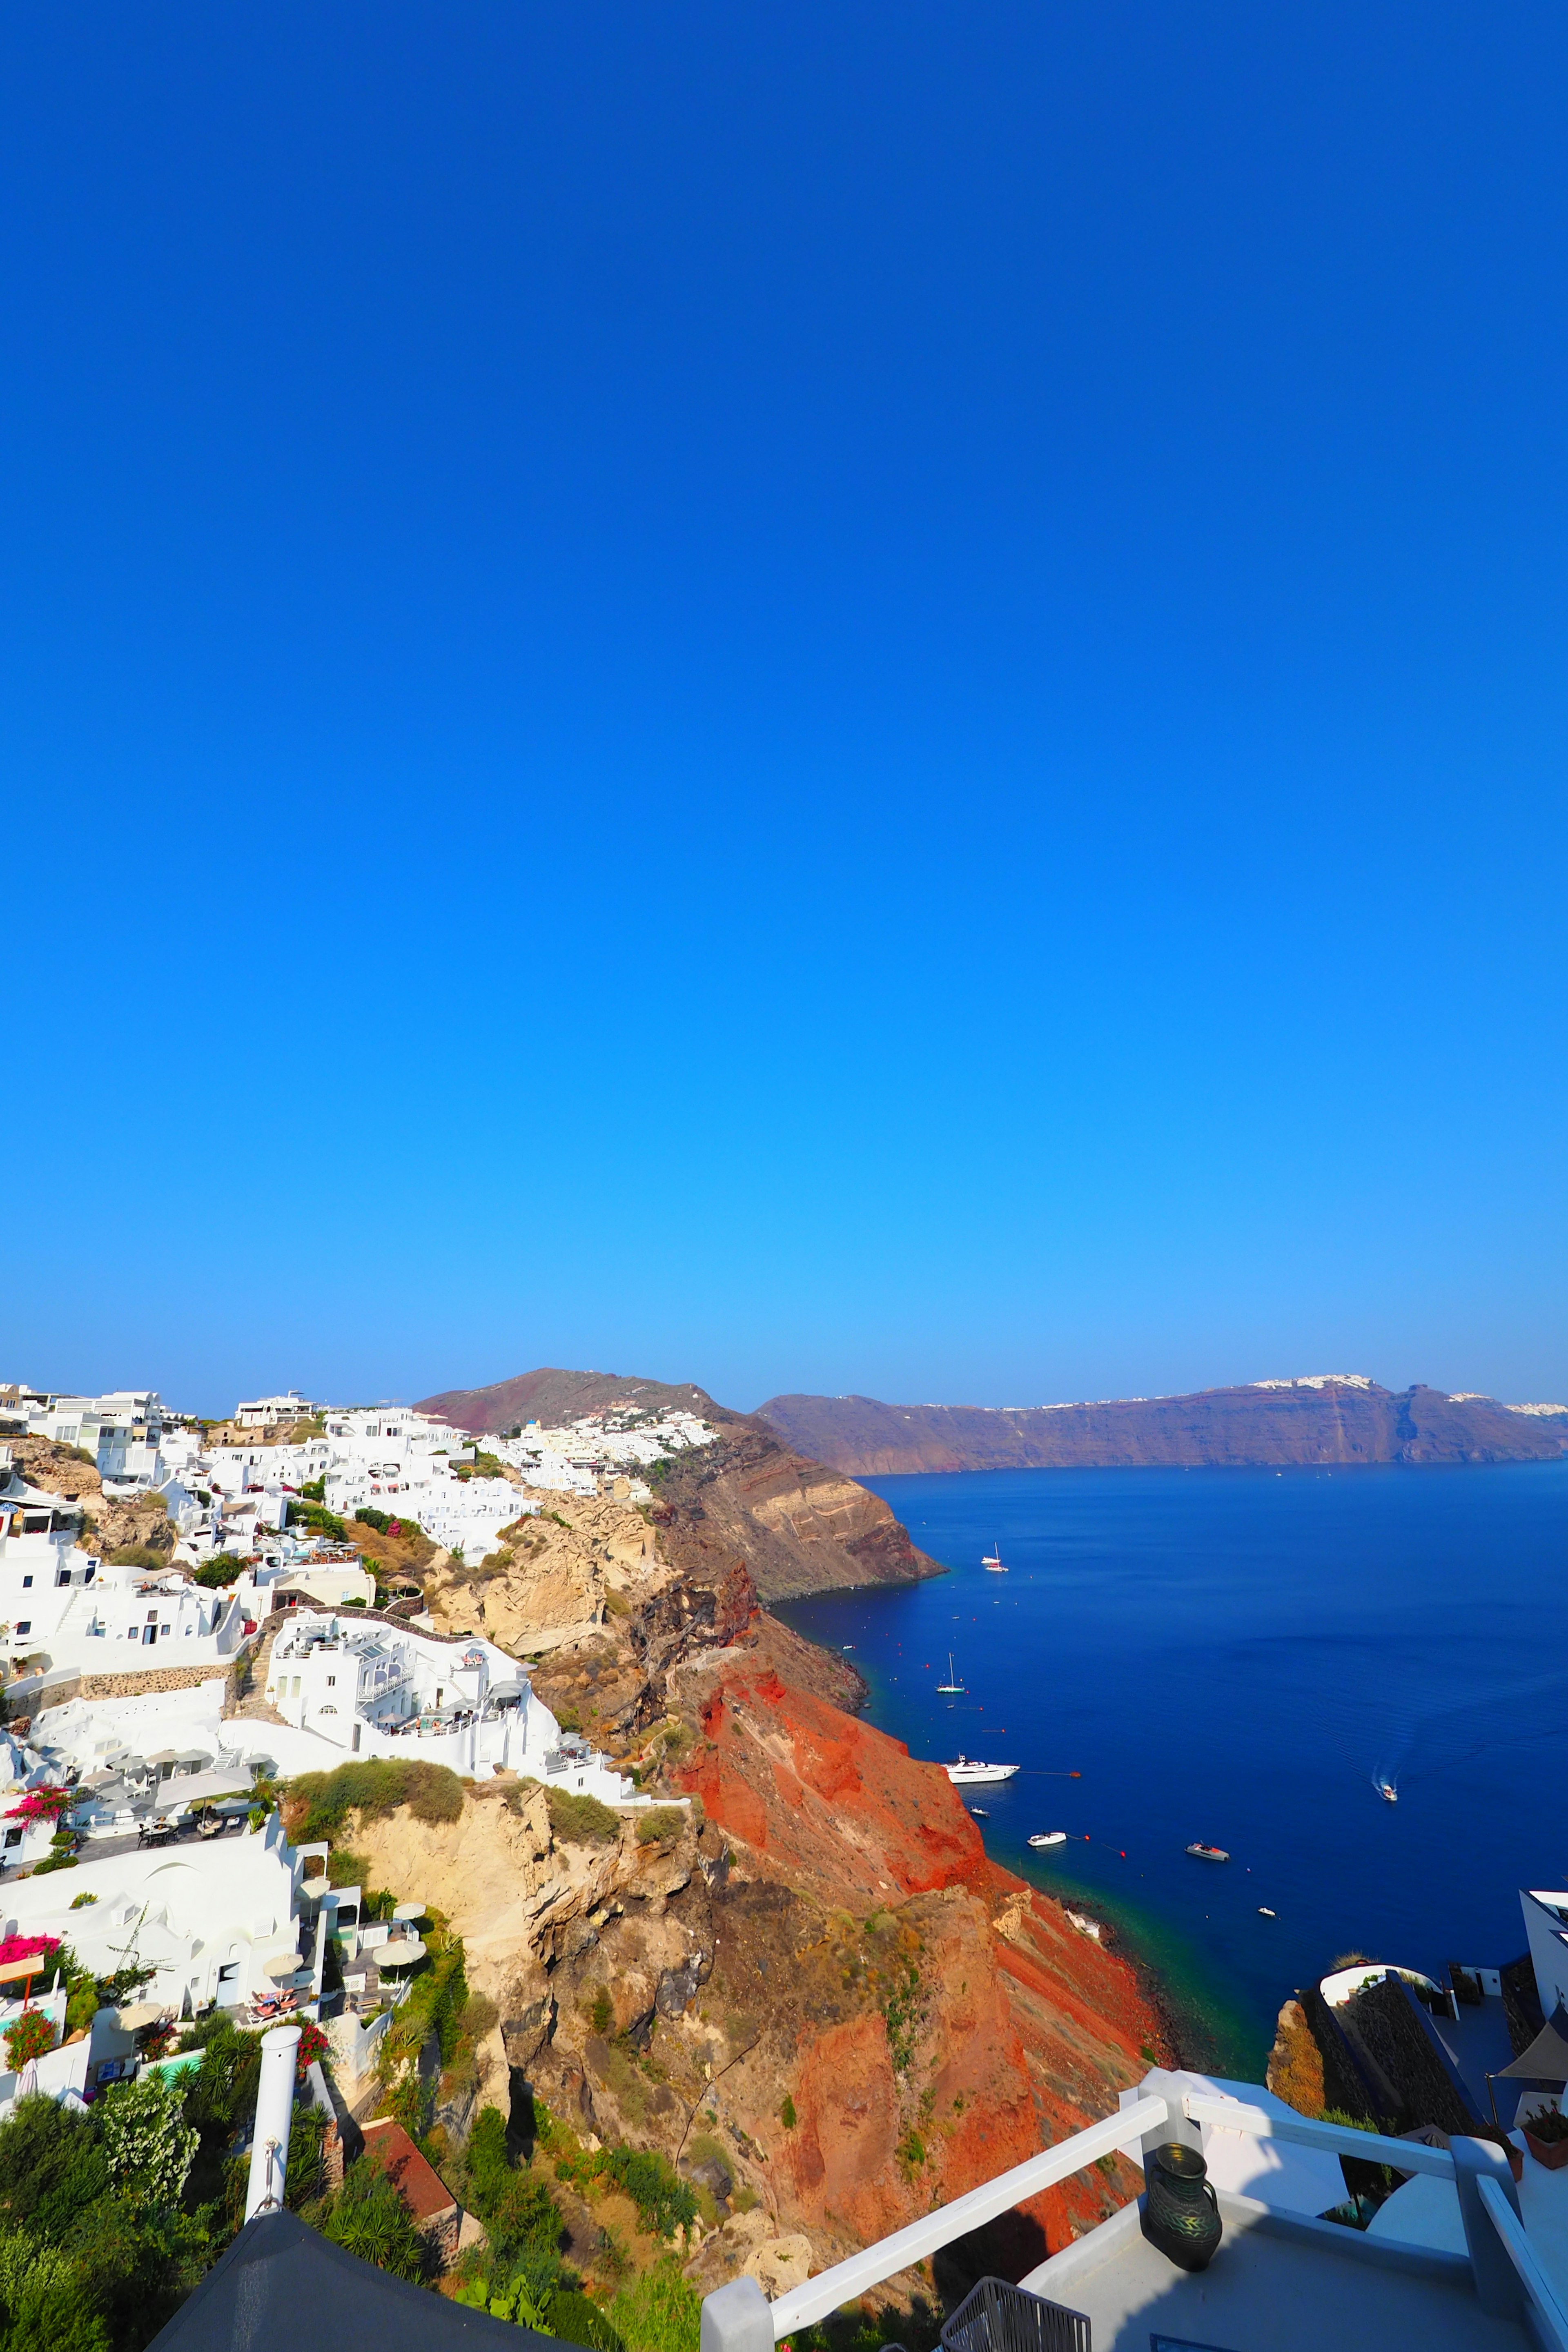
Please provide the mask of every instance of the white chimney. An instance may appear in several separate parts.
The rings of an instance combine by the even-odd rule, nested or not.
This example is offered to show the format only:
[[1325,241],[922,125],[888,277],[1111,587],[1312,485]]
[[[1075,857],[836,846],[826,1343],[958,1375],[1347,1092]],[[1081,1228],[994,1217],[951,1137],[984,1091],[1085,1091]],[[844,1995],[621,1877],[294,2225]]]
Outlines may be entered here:
[[253,2145],[245,2212],[247,2223],[259,2212],[282,2210],[300,2030],[294,2024],[271,2028],[263,2035]]

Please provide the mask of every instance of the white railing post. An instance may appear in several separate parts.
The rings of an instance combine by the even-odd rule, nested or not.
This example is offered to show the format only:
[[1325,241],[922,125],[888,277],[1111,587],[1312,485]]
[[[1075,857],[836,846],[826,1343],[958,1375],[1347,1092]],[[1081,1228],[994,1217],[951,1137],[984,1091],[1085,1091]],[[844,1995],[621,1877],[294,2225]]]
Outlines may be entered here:
[[745,2273],[729,2281],[705,2297],[700,2311],[700,2352],[773,2352],[774,2330],[773,2312],[758,2281]]
[[1516,2223],[1520,2217],[1519,2200],[1507,2155],[1494,2143],[1456,2135],[1450,2140],[1459,2206],[1479,2303],[1490,2315],[1517,2316],[1524,2294],[1516,2268],[1494,2222],[1490,2200],[1481,2198],[1482,2183],[1492,2185]]
[[1192,2148],[1200,2156],[1205,2152],[1202,2122],[1190,2116],[1185,2102],[1187,2084],[1167,2069],[1153,2067],[1139,2084],[1137,2096],[1163,2099],[1166,2105],[1166,2117],[1143,2131],[1141,2143],[1142,2168],[1147,2174],[1150,2161],[1158,2147],[1178,2142]]
[[1495,2175],[1489,2171],[1475,2176],[1477,2201],[1493,2228],[1500,2249],[1508,2256],[1527,2295],[1534,2306],[1551,2340],[1561,2352],[1568,2352],[1568,2315],[1552,2283],[1543,2272],[1514,2205]]

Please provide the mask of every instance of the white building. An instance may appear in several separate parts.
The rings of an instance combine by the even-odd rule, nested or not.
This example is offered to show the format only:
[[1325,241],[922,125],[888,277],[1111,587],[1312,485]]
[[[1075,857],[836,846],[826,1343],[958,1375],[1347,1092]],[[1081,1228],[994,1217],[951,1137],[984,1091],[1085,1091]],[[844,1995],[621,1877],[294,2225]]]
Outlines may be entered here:
[[313,1417],[319,1409],[315,1404],[300,1397],[297,1391],[237,1403],[233,1417],[234,1424],[241,1428],[270,1428]]
[[274,1813],[263,1830],[95,1859],[89,1845],[72,1870],[0,1885],[5,1935],[47,1935],[68,1940],[86,1966],[105,1976],[131,1964],[156,1971],[142,1998],[186,2017],[212,2004],[236,2008],[253,1995],[276,1990],[266,1963],[300,1948],[300,1890],[306,1856],[320,1849],[293,1849]]
[[123,1672],[172,1664],[193,1665],[229,1659],[244,1639],[241,1604],[195,1586],[178,1570],[151,1570],[105,1563],[80,1548],[81,1508],[13,1478],[0,1493],[0,1654],[14,1667],[21,1660],[40,1661],[43,1669],[68,1667],[94,1672]]
[[633,1786],[581,1741],[562,1734],[553,1716],[534,1695],[524,1670],[490,1642],[466,1636],[454,1639],[391,1623],[300,1609],[273,1640],[266,1696],[289,1726],[331,1742],[342,1751],[370,1756],[416,1757],[482,1780],[506,1769],[622,1804],[633,1799]]
[[149,1391],[111,1392],[97,1397],[50,1394],[41,1404],[30,1398],[26,1415],[28,1433],[81,1449],[91,1456],[104,1483],[152,1486],[161,1483],[159,1457],[164,1414],[159,1393]]

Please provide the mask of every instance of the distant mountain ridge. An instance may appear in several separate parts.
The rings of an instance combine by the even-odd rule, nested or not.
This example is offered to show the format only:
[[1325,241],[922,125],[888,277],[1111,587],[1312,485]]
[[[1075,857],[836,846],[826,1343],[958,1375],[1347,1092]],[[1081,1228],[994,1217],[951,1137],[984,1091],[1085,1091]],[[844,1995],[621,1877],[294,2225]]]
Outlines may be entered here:
[[1394,1392],[1363,1375],[1315,1375],[1171,1396],[1030,1407],[897,1405],[861,1396],[781,1395],[762,1405],[756,1413],[791,1447],[850,1476],[1016,1467],[1274,1466],[1352,1464],[1502,1462],[1555,1459],[1568,1452],[1568,1408],[1510,1405],[1472,1393],[1452,1396],[1422,1384]]

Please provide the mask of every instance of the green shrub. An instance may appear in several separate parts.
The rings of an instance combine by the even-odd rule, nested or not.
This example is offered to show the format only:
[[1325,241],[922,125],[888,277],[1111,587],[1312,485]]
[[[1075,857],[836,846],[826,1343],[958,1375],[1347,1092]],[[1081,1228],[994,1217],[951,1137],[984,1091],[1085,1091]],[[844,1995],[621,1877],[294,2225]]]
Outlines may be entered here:
[[371,2161],[363,2157],[350,2167],[324,2220],[323,2235],[345,2250],[407,2281],[419,2281],[426,2274],[427,2250],[391,2180]]
[[315,1501],[290,1501],[288,1506],[287,1516],[289,1526],[305,1525],[315,1532],[326,1535],[339,1541],[347,1541],[347,1528],[342,1519]]
[[664,1807],[654,1809],[640,1815],[637,1821],[637,1838],[639,1845],[662,1844],[673,1842],[679,1837],[685,1827],[685,1816],[682,1809],[676,1807]]
[[107,1565],[125,1565],[142,1570],[166,1570],[170,1564],[170,1553],[147,1545],[132,1544],[118,1548],[107,1555]]
[[223,1552],[191,1571],[192,1581],[205,1589],[219,1590],[235,1581],[242,1572],[243,1563],[237,1556]]
[[671,2262],[663,2262],[616,2294],[608,2315],[628,2352],[698,2352],[700,2320],[700,2302],[696,2290]]
[[698,2212],[693,2190],[661,2152],[655,2150],[635,2150],[623,2146],[601,2152],[597,2168],[601,2177],[613,2179],[631,2199],[646,2226],[662,2236],[668,2236],[678,2222],[689,2226]]
[[609,2036],[614,2025],[615,2015],[613,2003],[607,1989],[601,1987],[595,1995],[590,2011],[590,2020],[594,2032],[602,2037]]
[[19,2352],[110,2352],[109,2328],[95,2305],[83,2266],[69,2254],[16,2230],[0,2235],[0,2309],[4,2315],[3,2341]]
[[292,1834],[297,1844],[333,1840],[352,1810],[367,1818],[385,1817],[405,1803],[418,1820],[431,1823],[457,1821],[463,1808],[463,1784],[448,1768],[416,1759],[365,1759],[344,1763],[331,1772],[312,1771],[299,1776],[288,1785],[290,1806],[304,1805],[304,1815]]
[[604,1844],[619,1840],[620,1820],[612,1811],[589,1794],[567,1791],[552,1786],[546,1789],[546,1799],[552,1836],[561,1843],[591,1845]]
[[548,2308],[548,2326],[551,2336],[590,2352],[626,2352],[622,2336],[605,2313],[579,2290],[563,2288],[551,2294]]
[[794,2131],[797,2125],[797,2116],[792,2096],[786,2093],[780,2110],[780,2121],[784,2130]]
[[473,2209],[481,2220],[487,2220],[515,2171],[507,2150],[507,2120],[497,2107],[488,2105],[480,2109],[470,2129],[465,2152]]

